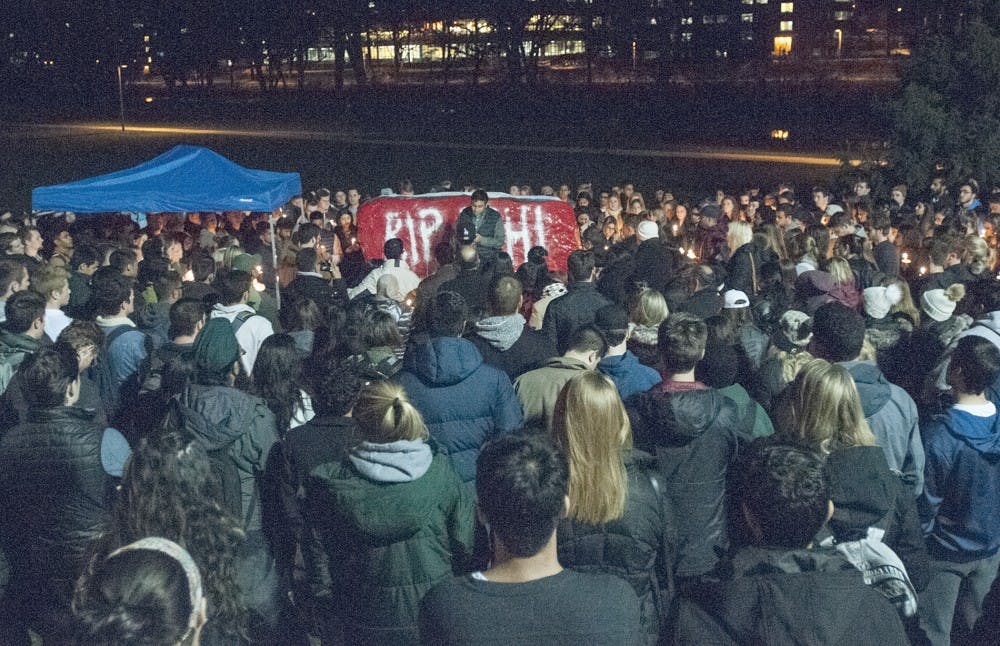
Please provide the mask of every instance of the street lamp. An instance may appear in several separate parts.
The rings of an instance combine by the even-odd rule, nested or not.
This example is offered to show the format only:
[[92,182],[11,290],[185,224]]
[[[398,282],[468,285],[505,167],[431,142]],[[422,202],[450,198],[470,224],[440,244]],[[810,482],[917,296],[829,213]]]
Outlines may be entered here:
[[120,64],[116,67],[117,71],[118,91],[121,130],[124,134],[125,130],[123,91],[122,69],[126,69],[128,65]]

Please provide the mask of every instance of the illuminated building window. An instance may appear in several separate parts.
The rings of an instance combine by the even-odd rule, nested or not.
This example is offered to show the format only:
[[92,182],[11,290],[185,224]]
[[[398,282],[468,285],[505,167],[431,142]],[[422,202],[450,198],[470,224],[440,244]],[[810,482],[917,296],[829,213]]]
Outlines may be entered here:
[[834,21],[844,21],[849,20],[852,16],[854,12],[848,11],[834,11]]
[[780,6],[780,13],[792,13],[794,10],[794,2],[782,2]]
[[693,33],[689,32],[683,32],[681,35],[681,41],[686,43],[691,42]]
[[680,21],[681,25],[689,25],[693,24],[693,17],[682,17]]
[[787,20],[785,21],[780,21],[779,26],[780,31],[793,31],[793,21]]
[[754,15],[751,13],[743,13],[745,14],[741,14],[741,21],[745,23],[752,23],[754,19]]
[[790,54],[792,49],[792,36],[778,36],[774,38],[773,50],[772,52],[774,56],[784,56]]

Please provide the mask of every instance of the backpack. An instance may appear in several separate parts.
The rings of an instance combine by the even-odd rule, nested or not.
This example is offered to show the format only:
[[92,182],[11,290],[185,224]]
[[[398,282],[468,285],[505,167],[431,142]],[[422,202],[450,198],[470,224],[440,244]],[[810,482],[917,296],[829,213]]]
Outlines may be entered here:
[[17,351],[5,352],[0,353],[0,394],[4,393],[10,382],[21,364],[27,357],[31,353],[23,350],[15,350]]
[[[114,327],[106,336],[104,345],[105,351],[100,353],[90,368],[90,374],[98,388],[100,396],[110,421],[114,424],[120,424],[124,421],[124,426],[129,426],[127,417],[122,419],[118,418],[122,402],[134,402],[142,382],[145,369],[141,369],[118,387],[115,387],[109,360],[110,349],[114,341],[126,333],[140,330],[125,324]],[[147,356],[149,338],[143,333],[144,341],[147,345]],[[115,426],[121,430],[127,430],[119,426]]]
[[[250,501],[245,510],[243,505],[241,473],[229,452],[237,440],[234,438],[232,442],[212,450],[206,450],[210,463],[210,468],[218,487],[219,503],[232,517],[238,519],[244,529],[248,525],[257,503],[258,492],[256,483]],[[161,430],[179,430],[187,426],[187,420],[199,414],[180,401],[180,394],[170,399],[167,412],[160,425]]]
[[917,610],[917,595],[903,563],[896,553],[882,541],[885,531],[876,527],[869,527],[866,536],[858,540],[838,543],[831,536],[820,543],[824,547],[833,547],[862,573],[865,584],[875,589],[891,602],[902,618],[914,617]]

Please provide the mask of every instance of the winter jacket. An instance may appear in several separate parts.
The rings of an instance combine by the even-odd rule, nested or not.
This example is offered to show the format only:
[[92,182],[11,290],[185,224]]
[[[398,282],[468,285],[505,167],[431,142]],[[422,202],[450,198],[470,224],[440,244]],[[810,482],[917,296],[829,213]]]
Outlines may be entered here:
[[720,393],[733,402],[739,409],[741,418],[750,417],[753,421],[752,438],[773,436],[774,428],[771,419],[761,405],[752,399],[744,387],[739,384],[729,386],[719,389]]
[[980,417],[953,407],[944,414],[936,416],[926,425],[925,440],[927,455],[924,492],[919,500],[921,521],[927,538],[928,550],[932,557],[943,560],[963,562],[991,557],[1000,549],[1000,413],[989,417]]
[[685,590],[680,602],[677,621],[676,642],[682,644],[767,644],[771,646],[819,644],[826,646],[852,646],[858,644],[878,644],[882,646],[909,645],[902,623],[891,603],[876,590],[867,586],[858,570],[835,550],[791,550],[748,547],[738,552],[714,580],[707,580]]
[[737,248],[729,260],[727,266],[725,285],[727,290],[739,290],[748,295],[751,300],[755,300],[755,296],[759,288],[761,267],[764,262],[758,248],[752,241]]
[[679,557],[676,573],[678,577],[696,576],[710,571],[717,561],[716,547],[725,547],[728,542],[725,508],[727,475],[737,458],[739,446],[750,440],[753,428],[753,417],[740,415],[737,405],[716,390],[697,386],[674,392],[670,382],[628,399],[626,406],[632,426],[636,448],[655,455],[665,491],[678,520],[677,532]]
[[562,355],[568,348],[570,337],[577,328],[592,324],[597,310],[611,302],[597,291],[593,282],[578,282],[569,285],[567,293],[551,301],[546,308],[542,329],[556,345],[556,352]]
[[553,417],[558,396],[564,385],[572,378],[589,369],[583,361],[566,357],[557,356],[550,359],[541,367],[523,374],[514,381],[514,389],[523,407],[524,415],[524,426],[535,431],[546,432],[551,430]]
[[654,458],[645,453],[634,451],[625,459],[628,476],[625,514],[621,518],[602,525],[593,525],[563,518],[558,529],[558,546],[559,562],[565,567],[584,572],[601,572],[619,576],[631,584],[640,601],[641,621],[647,644],[655,645],[671,602],[673,568],[676,557],[674,532],[676,520],[656,475]]
[[874,363],[866,361],[840,363],[849,371],[857,386],[864,413],[879,446],[883,449],[889,468],[902,474],[906,482],[910,484],[915,495],[919,495],[923,488],[924,450],[920,438],[917,409],[913,399],[901,388],[889,382]]
[[103,469],[101,449],[104,428],[96,423],[92,412],[72,407],[58,407],[46,410],[29,410],[25,422],[7,430],[0,442],[0,541],[11,566],[13,580],[8,590],[14,590],[46,609],[60,609],[67,615],[73,586],[86,563],[86,549],[103,529],[112,505],[112,480]]
[[12,333],[0,327],[0,394],[5,390],[22,362],[29,356],[41,348],[46,341],[35,339],[26,334]]
[[249,532],[262,529],[261,500],[258,480],[265,471],[272,448],[278,440],[275,418],[262,399],[230,387],[218,385],[190,385],[178,396],[180,419],[177,423],[195,436],[208,452],[226,449],[228,457],[234,462],[240,475],[244,528]]
[[475,477],[475,464],[481,447],[487,440],[520,429],[523,417],[520,403],[506,374],[496,368],[484,364],[478,351],[468,340],[451,337],[430,337],[424,333],[412,337],[404,358],[404,369],[395,375],[394,381],[404,387],[411,402],[421,413],[431,435],[442,449],[450,455],[463,482],[472,482]]
[[477,322],[474,333],[466,337],[481,353],[485,364],[494,366],[503,371],[513,380],[523,373],[536,368],[555,355],[555,347],[551,339],[540,331],[531,329],[520,314],[502,317],[490,317]]
[[488,306],[488,296],[490,292],[490,287],[494,277],[493,271],[478,264],[471,266],[463,266],[454,278],[444,283],[439,287],[438,292],[450,291],[459,294],[468,305],[471,317],[475,319],[482,317]]
[[597,366],[597,370],[611,379],[618,390],[620,397],[624,400],[631,396],[648,390],[662,381],[660,374],[652,368],[641,364],[636,356],[630,351],[626,350],[625,354],[614,356],[605,356]]
[[646,326],[635,324],[627,342],[627,349],[635,355],[639,362],[654,369],[658,369],[661,362],[661,357],[657,343],[658,328],[653,326]]
[[661,292],[665,289],[674,272],[675,258],[675,252],[657,238],[640,242],[634,254],[635,269],[634,280],[645,282],[648,288]]
[[900,477],[889,470],[882,450],[876,446],[858,446],[836,450],[829,455],[826,462],[831,485],[831,499],[834,504],[834,514],[821,534],[831,533],[838,542],[858,540],[865,536],[869,527],[878,527],[886,531],[882,539],[901,559],[917,591],[925,589],[929,576],[929,564],[915,499]]
[[[313,529],[304,547],[311,588],[318,598],[329,597],[335,609],[333,621],[343,621],[347,644],[418,644],[418,602],[437,583],[466,570],[473,540],[474,512],[471,495],[443,453],[431,456],[427,444],[394,442],[390,445],[366,445],[371,451],[362,457],[354,450],[347,459],[315,466],[306,483],[307,521]],[[420,444],[428,450],[425,457],[408,445],[397,451],[387,450],[396,445]],[[430,462],[411,463],[411,456]]]
[[505,235],[504,224],[500,213],[491,207],[487,206],[478,218],[473,212],[471,207],[463,208],[455,224],[455,230],[460,232],[464,230],[480,236],[482,238],[476,245],[481,255],[494,255],[502,249],[504,245]]

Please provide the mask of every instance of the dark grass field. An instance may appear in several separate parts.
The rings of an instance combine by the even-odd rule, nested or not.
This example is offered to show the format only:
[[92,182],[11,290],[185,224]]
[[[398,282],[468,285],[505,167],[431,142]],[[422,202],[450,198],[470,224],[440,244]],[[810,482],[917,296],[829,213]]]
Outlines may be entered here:
[[[602,187],[628,179],[645,193],[663,187],[693,199],[719,188],[731,189],[789,181],[801,186],[833,181],[836,167],[639,157],[605,151],[636,149],[721,148],[806,152],[835,156],[855,142],[883,139],[888,126],[882,110],[885,88],[801,87],[786,91],[724,87],[683,88],[554,86],[539,89],[469,88],[392,88],[340,94],[289,91],[267,94],[194,91],[169,95],[157,88],[130,87],[126,108],[126,124],[192,125],[262,130],[299,128],[347,135],[358,140],[345,144],[324,135],[293,139],[100,133],[55,134],[20,124],[116,121],[117,97],[92,97],[75,108],[64,101],[27,100],[22,107],[5,104],[0,132],[0,208],[28,209],[32,187],[71,181],[137,164],[181,142],[207,146],[248,167],[301,172],[304,188],[358,186],[369,195],[408,176],[422,192],[444,179],[505,191],[512,183],[533,185],[590,182]],[[586,153],[477,150],[478,145],[586,146]],[[458,142],[463,148],[388,145],[368,140]],[[771,141],[770,130],[784,128],[791,133],[787,142]]]

